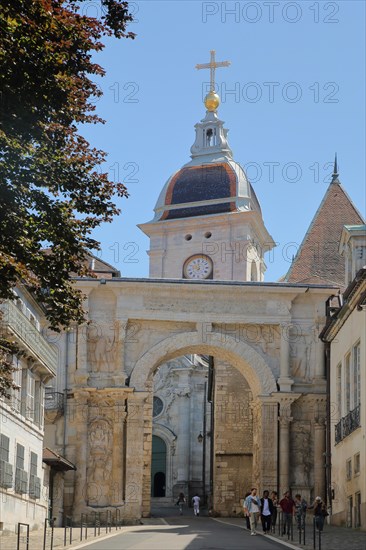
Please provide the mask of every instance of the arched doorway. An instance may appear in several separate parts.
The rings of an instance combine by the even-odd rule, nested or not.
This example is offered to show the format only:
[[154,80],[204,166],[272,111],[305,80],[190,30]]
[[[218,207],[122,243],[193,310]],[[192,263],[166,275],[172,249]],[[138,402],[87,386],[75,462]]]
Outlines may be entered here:
[[166,485],[166,461],[167,451],[165,442],[160,437],[153,435],[152,438],[152,450],[151,473],[151,478],[152,482],[151,487],[151,497],[165,497]]

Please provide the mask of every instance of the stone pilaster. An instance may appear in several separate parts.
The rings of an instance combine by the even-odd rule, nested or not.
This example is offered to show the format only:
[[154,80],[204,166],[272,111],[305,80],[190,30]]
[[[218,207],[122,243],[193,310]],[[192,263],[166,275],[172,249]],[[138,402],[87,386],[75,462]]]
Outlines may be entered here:
[[177,441],[177,471],[178,475],[177,482],[180,490],[186,493],[188,492],[189,469],[190,459],[190,441],[191,437],[190,432],[190,404],[191,382],[191,369],[185,369],[179,368],[179,385],[176,391],[177,398],[179,403],[180,432]]
[[326,443],[325,439],[326,435],[326,396],[324,395],[314,395],[309,399],[309,403],[313,409],[314,421],[313,425],[314,433],[314,490],[315,496],[320,496],[324,499],[326,497],[325,492],[325,485]]
[[278,403],[272,398],[259,396],[258,399],[261,409],[260,420],[261,418],[261,428],[259,436],[261,452],[259,457],[260,463],[260,481],[258,484],[261,488],[269,490],[277,486],[277,464],[278,442]]
[[280,378],[278,379],[278,383],[280,387],[280,392],[290,392],[293,384],[293,381],[290,374],[290,351],[288,327],[287,325],[281,325],[280,355]]
[[128,475],[126,482],[125,497],[127,517],[132,518],[141,517],[143,501],[149,500],[149,496],[146,491],[147,479],[149,479],[149,469],[151,472],[151,457],[149,462],[145,464],[145,456],[149,451],[151,456],[151,441],[144,441],[144,411],[145,401],[149,394],[146,392],[134,392],[130,394],[127,405],[127,426],[126,443],[127,447],[126,468]]
[[289,484],[290,486],[290,458],[291,454],[290,437],[290,426],[293,419],[291,412],[291,406],[293,402],[301,396],[301,394],[296,394],[288,393],[290,394],[278,396],[277,398],[280,404],[279,427],[279,494],[282,495],[285,491],[290,489]]
[[[82,387],[87,385],[88,371],[88,328],[86,324],[76,328],[75,339],[76,339],[75,346],[75,363],[74,380],[76,385]],[[89,295],[92,289],[83,289],[84,298],[83,303],[83,307],[84,311],[88,311],[89,307]]]

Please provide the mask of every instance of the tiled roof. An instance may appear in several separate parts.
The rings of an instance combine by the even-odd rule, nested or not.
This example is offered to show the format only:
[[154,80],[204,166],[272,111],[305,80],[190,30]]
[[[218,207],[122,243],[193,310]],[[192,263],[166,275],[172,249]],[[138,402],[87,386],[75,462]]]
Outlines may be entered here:
[[[165,212],[162,219],[168,219],[195,216],[225,212],[229,212],[235,209],[235,204],[230,202],[230,198],[235,197],[236,193],[236,173],[228,163],[214,163],[216,164],[188,167],[184,167],[176,173],[171,180],[166,194],[165,201],[165,205],[177,205],[187,203],[199,203],[193,207],[179,208]],[[221,199],[219,203],[207,205],[206,201],[216,199]]]
[[288,283],[330,283],[340,285],[342,288],[345,284],[345,261],[338,251],[343,225],[353,225],[365,223],[361,215],[356,208],[340,183],[336,181],[331,183],[313,219],[289,270],[285,278]]

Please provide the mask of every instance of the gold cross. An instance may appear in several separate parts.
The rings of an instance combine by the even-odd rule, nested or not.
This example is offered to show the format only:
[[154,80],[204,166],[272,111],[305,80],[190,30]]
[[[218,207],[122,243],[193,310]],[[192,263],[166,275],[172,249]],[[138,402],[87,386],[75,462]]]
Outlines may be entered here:
[[210,92],[214,92],[215,90],[215,69],[219,67],[225,67],[230,66],[231,62],[228,61],[218,62],[215,61],[215,50],[211,50],[210,52],[211,56],[210,63],[200,64],[196,64],[196,69],[210,69]]

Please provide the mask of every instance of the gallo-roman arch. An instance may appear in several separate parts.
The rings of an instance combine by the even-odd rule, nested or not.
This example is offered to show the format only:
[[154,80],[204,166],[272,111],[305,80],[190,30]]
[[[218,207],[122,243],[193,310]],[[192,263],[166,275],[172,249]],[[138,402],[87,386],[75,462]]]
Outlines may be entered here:
[[[76,519],[83,513],[118,509],[125,521],[150,515],[152,422],[152,375],[162,363],[186,354],[202,354],[214,357],[215,385],[215,429],[213,435],[213,492],[211,505],[216,514],[229,515],[235,512],[245,484],[255,483],[259,489],[300,490],[308,498],[324,491],[325,384],[323,350],[316,328],[323,325],[325,299],[331,291],[327,286],[253,283],[226,284],[222,282],[183,282],[170,280],[84,279],[77,282],[86,296],[85,306],[91,324],[67,336],[69,394],[67,418],[58,420],[55,438],[62,438],[65,425],[65,457],[76,465],[77,470],[66,474],[64,482],[64,512]],[[175,389],[184,423],[186,401],[193,390],[188,381]],[[169,444],[175,437],[162,429],[153,433]],[[173,448],[184,453],[177,437]]]

